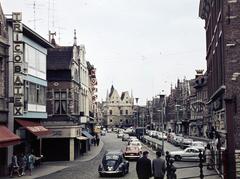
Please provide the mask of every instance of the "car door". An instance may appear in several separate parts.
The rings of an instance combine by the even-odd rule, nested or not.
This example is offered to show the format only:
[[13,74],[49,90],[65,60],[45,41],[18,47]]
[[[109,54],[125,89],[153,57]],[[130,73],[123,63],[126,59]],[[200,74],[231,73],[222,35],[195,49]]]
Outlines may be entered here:
[[183,156],[182,157],[183,160],[191,160],[192,154],[192,149],[190,148],[188,149],[186,149]]

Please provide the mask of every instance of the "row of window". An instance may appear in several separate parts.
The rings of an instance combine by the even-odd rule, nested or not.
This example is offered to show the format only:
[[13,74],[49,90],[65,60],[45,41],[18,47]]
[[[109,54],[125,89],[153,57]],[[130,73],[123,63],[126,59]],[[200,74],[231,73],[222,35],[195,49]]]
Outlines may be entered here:
[[[212,38],[215,32],[214,32],[218,23],[218,18],[221,11],[222,3],[222,1],[217,0],[213,0],[215,1],[212,1],[212,3],[209,8],[211,9],[210,11],[211,13],[209,17],[209,18],[206,23],[207,23],[206,26],[206,32],[207,30],[206,39],[207,48],[208,50],[211,44]],[[221,21],[220,18],[219,21]]]
[[36,49],[32,47],[27,44],[26,43],[24,47],[25,55],[25,62],[27,62],[29,66],[29,67],[41,72],[46,73],[46,54],[43,53]]
[[27,110],[27,104],[31,104],[46,105],[46,87],[31,82],[25,81],[24,96],[24,108],[26,112]]
[[[56,114],[60,115],[69,114],[71,113],[78,114],[80,113],[79,104],[79,93],[75,92],[74,93],[70,92],[67,92],[66,90],[64,91],[54,91],[56,92],[49,91],[48,94],[49,99],[53,99],[53,111],[49,111],[49,114]],[[68,104],[72,104],[73,106],[73,110],[71,111],[69,111]]]
[[[119,101],[116,101],[116,103],[119,103]],[[111,102],[114,103],[114,101]],[[128,103],[128,101],[125,102]]]
[[[125,115],[128,115],[129,113],[129,111],[127,110],[125,110]],[[109,110],[109,114],[112,115],[113,113],[113,111],[111,110]],[[120,110],[120,115],[124,115],[123,112],[123,110]]]

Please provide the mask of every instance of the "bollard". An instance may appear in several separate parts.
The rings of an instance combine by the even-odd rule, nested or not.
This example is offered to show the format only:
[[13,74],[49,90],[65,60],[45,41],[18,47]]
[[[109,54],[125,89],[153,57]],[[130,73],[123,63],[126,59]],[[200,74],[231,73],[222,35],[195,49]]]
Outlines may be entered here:
[[199,165],[200,171],[200,179],[204,179],[203,168],[203,155],[201,151],[200,150],[199,157],[200,161]]

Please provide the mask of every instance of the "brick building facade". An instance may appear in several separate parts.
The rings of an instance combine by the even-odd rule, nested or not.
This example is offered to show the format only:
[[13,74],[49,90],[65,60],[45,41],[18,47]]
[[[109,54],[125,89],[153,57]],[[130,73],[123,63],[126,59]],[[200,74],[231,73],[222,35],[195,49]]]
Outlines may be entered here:
[[[221,147],[227,147],[229,162],[228,166],[236,165],[233,163],[234,158],[233,154],[235,149],[239,149],[240,145],[239,126],[240,126],[239,93],[240,82],[239,78],[240,66],[240,61],[239,57],[240,53],[240,31],[239,27],[240,21],[240,1],[218,0],[200,0],[199,16],[205,21],[206,37],[206,56],[207,64],[208,86],[208,92],[210,113],[212,117],[213,130],[217,132],[218,141]],[[218,170],[222,170],[219,166]],[[233,178],[233,176],[229,176],[229,178]],[[225,141],[226,137],[228,141]],[[221,161],[221,158],[217,159]],[[219,151],[220,147],[218,147]]]

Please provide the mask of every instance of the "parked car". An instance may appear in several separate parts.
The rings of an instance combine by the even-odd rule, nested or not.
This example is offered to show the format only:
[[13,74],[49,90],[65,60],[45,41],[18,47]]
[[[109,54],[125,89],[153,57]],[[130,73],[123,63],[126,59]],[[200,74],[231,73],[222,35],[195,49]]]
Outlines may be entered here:
[[157,132],[157,138],[161,140],[164,139],[162,140],[167,140],[167,138],[166,134],[161,132]]
[[121,132],[117,134],[117,138],[121,138],[125,135],[123,134],[125,133]]
[[111,133],[112,131],[111,127],[110,129],[109,127],[107,130],[108,133]]
[[173,158],[177,161],[183,160],[186,161],[197,161],[199,160],[199,156],[200,150],[196,148],[192,147],[189,147],[184,150],[178,151],[173,151],[169,153],[171,158]]
[[124,134],[122,138],[122,141],[128,141],[129,139],[129,134]]
[[113,152],[108,152],[103,156],[102,163],[99,165],[98,170],[99,174],[101,177],[105,175],[116,174],[121,174],[119,175],[123,176],[129,172],[129,162],[124,159],[123,154],[122,152],[118,152],[112,151]]
[[180,142],[180,146],[183,150],[184,149],[191,146],[193,141],[193,139],[187,138],[183,138]]
[[183,139],[183,137],[175,135],[173,138],[172,144],[176,146],[180,146],[180,144]]
[[140,158],[142,152],[139,148],[138,146],[126,146],[126,148],[124,154],[124,158],[127,159],[136,159]]
[[194,147],[202,151],[203,153],[205,150],[205,146],[206,148],[207,143],[200,141],[193,141],[191,147]]

